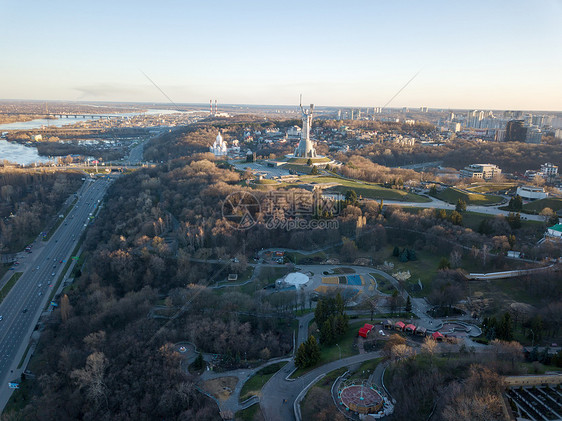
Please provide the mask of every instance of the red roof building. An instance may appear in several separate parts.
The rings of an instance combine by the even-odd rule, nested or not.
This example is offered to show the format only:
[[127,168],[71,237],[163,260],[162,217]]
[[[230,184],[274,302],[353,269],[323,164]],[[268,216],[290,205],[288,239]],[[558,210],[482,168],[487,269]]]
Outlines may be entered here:
[[365,323],[364,327],[366,330],[367,328],[369,332],[370,331],[375,327],[371,324]]
[[412,324],[407,324],[409,325],[406,325],[404,330],[409,333],[414,333],[416,329],[416,326]]
[[394,326],[396,331],[403,331],[405,327],[405,324],[403,322],[399,321],[397,322],[396,322]]
[[358,333],[360,337],[367,338],[367,336],[369,332],[369,330],[363,327],[361,328],[360,328]]
[[441,341],[445,338],[444,337],[440,332],[435,332],[432,334],[432,338],[437,341]]

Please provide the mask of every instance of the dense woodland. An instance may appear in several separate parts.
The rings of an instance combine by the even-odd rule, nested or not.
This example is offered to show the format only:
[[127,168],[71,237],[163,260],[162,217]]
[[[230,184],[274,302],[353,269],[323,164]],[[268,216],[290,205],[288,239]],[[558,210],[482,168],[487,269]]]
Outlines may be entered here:
[[0,169],[0,253],[10,253],[20,251],[24,248],[25,244],[36,237],[55,216],[68,196],[76,191],[81,184],[82,173],[76,172],[68,172],[44,170],[22,170],[11,168]]

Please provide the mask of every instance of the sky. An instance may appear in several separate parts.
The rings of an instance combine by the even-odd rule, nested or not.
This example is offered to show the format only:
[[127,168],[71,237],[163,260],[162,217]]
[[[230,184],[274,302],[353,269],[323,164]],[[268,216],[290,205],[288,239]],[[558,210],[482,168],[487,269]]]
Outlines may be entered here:
[[324,106],[382,107],[415,75],[419,74],[388,106],[494,109],[562,110],[562,0],[408,1],[357,0],[352,2],[324,0],[248,1],[244,0],[184,1],[101,0],[89,2],[0,0],[0,99],[168,102],[165,96],[145,77],[144,72],[176,103],[208,103],[210,98],[225,104],[266,104],[295,105],[302,93],[304,102]]

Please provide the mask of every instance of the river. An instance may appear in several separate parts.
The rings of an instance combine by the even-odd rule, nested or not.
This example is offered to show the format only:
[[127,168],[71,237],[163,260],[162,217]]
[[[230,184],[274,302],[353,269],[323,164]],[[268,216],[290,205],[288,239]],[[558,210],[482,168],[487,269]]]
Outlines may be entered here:
[[[39,155],[37,149],[32,146],[26,146],[13,142],[9,142],[4,139],[0,139],[0,161],[7,160],[22,165],[28,165],[37,162],[49,162],[51,158]],[[92,118],[57,118],[55,119],[37,119],[25,122],[21,122],[0,124],[0,133],[15,130],[27,130],[38,129],[44,126],[51,127],[60,127],[86,121],[92,121]],[[148,115],[167,114],[177,113],[179,111],[170,110],[150,109],[145,112],[121,113],[111,114],[122,117],[127,117],[144,114]]]

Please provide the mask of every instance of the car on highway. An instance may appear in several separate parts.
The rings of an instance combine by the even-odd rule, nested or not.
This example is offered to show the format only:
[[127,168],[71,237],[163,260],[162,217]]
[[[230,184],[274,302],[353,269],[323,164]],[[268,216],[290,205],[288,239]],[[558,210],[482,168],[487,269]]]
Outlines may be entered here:
[[52,272],[51,276],[55,276],[55,272]]
[[39,270],[40,266],[38,266],[37,265],[36,270]]
[[4,320],[3,319],[3,317],[1,314],[0,316],[0,321]]
[[26,313],[28,311],[27,308],[26,308],[22,310],[22,313]]

